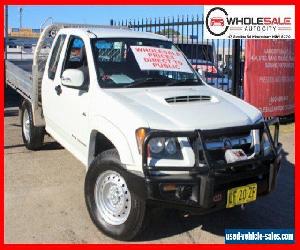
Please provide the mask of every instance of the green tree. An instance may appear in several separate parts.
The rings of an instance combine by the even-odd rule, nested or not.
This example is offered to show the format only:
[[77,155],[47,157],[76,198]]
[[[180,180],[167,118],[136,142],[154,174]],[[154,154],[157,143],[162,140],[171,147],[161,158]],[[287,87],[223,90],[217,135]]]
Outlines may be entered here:
[[181,33],[173,29],[163,29],[155,33],[158,34],[171,37],[174,36],[179,36],[180,34]]

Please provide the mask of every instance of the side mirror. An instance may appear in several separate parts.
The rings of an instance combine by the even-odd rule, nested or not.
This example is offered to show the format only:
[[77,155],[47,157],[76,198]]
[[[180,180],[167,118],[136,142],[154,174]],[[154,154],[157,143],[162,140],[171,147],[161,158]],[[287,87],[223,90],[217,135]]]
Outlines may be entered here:
[[81,70],[75,69],[68,69],[64,71],[61,78],[61,82],[63,86],[74,88],[78,89],[81,88],[84,82],[84,74]]

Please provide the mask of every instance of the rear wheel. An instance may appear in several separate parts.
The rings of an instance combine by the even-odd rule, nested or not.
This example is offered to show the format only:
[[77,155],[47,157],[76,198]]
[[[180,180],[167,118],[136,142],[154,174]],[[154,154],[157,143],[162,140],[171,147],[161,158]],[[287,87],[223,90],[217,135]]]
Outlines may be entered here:
[[113,238],[121,240],[131,240],[141,233],[145,223],[146,203],[143,199],[138,197],[133,190],[129,188],[126,170],[122,168],[118,154],[115,148],[104,152],[95,158],[87,173],[85,181],[85,195],[86,203],[91,219],[98,228],[107,235]]
[[31,106],[31,104],[26,101],[25,100],[22,104],[21,109],[21,115],[22,135],[23,141],[27,149],[33,150],[37,150],[41,148],[43,144],[45,131],[44,133],[44,127],[35,127],[33,121],[33,116]]

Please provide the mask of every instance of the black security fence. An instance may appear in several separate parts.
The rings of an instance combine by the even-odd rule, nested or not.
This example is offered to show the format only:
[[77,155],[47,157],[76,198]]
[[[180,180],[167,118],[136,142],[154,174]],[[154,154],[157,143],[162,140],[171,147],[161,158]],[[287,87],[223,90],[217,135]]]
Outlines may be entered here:
[[217,39],[204,39],[204,16],[178,16],[176,17],[150,18],[122,20],[119,21],[111,20],[111,25],[126,26],[134,30],[139,31],[150,32],[163,35],[167,37],[183,51],[193,66],[208,84],[215,87],[231,93],[242,98],[243,92],[244,51],[244,44],[243,40]]

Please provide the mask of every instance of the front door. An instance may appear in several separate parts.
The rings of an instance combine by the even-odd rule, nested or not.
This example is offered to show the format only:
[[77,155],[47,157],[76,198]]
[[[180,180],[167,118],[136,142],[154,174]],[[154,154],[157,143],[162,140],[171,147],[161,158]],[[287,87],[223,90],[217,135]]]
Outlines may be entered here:
[[88,107],[90,98],[89,87],[89,71],[86,52],[86,47],[83,40],[79,37],[75,36],[70,36],[66,52],[65,59],[62,66],[61,75],[65,70],[70,69],[74,69],[82,71],[84,75],[84,82],[82,86],[78,89],[62,85],[61,79],[60,77],[60,82],[62,94],[61,95],[64,101],[64,107],[65,115],[69,118],[65,120],[63,125],[68,127],[67,136],[71,139],[72,143],[75,147],[74,151],[75,150],[84,158],[87,154],[89,138],[88,119]]
[[[87,154],[89,137],[88,124],[88,119],[89,91],[89,71],[84,41],[80,37],[74,36],[69,36],[67,39],[65,35],[60,35],[57,40],[53,48],[53,50],[49,64],[48,75],[44,74],[44,80],[42,92],[43,104],[43,110],[45,117],[47,131],[59,142],[65,147],[66,147],[83,162],[85,162]],[[72,69],[81,70],[84,75],[84,82],[82,86],[78,88],[69,87],[62,84],[62,73],[68,69]]]

